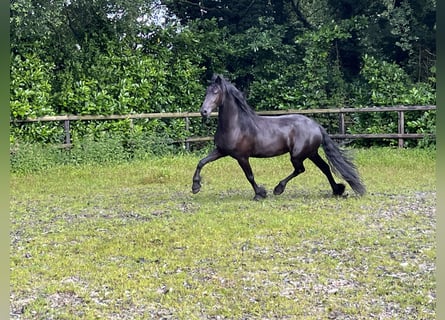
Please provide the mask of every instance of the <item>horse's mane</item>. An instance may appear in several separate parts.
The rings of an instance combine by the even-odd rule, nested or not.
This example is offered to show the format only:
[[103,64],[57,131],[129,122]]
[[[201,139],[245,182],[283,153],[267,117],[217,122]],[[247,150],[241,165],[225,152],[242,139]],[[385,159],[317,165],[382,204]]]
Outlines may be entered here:
[[[225,87],[226,93],[232,96],[240,109],[246,113],[248,115],[256,115],[255,111],[254,111],[248,103],[243,93],[239,90],[231,83],[221,76],[218,76],[221,78],[223,86]],[[217,76],[214,76],[212,80],[214,83]]]

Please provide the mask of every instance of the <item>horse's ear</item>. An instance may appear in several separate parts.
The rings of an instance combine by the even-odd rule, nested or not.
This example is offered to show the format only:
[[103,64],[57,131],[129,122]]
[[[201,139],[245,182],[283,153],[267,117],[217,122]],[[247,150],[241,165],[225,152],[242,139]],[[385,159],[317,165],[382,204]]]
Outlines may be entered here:
[[222,84],[222,80],[223,80],[221,76],[220,75],[216,75],[214,81],[216,84],[220,85]]

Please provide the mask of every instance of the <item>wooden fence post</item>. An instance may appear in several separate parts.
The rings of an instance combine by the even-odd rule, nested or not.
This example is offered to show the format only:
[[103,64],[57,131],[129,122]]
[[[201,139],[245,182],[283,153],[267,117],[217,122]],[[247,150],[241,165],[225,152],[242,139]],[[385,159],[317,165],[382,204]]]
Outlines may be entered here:
[[65,121],[64,119],[64,123],[65,139],[65,144],[67,148],[70,148],[71,146],[70,126],[70,122],[67,118]]
[[345,117],[343,112],[340,112],[339,114],[340,120],[339,118],[340,124],[339,123],[340,128],[340,132],[339,133],[343,135],[345,134]]
[[187,117],[186,115],[185,120],[187,136],[185,144],[187,152],[188,151],[190,151],[190,142],[188,140],[189,136],[189,132],[190,122],[188,115]]
[[[403,133],[404,135],[404,112],[402,111],[398,111],[398,134],[402,135]],[[398,141],[398,146],[399,148],[403,148],[404,146],[404,140],[403,138],[399,138]]]

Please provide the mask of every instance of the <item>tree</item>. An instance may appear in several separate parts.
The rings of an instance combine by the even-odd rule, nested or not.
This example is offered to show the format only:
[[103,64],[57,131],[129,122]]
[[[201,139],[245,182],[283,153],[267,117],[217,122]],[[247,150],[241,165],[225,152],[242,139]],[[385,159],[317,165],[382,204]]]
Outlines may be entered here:
[[[11,62],[15,84],[12,88],[11,100],[17,115],[27,116],[26,110],[41,115],[47,112],[104,114],[136,112],[194,110],[212,73],[222,73],[244,91],[252,105],[258,109],[275,109],[358,106],[394,101],[420,101],[410,90],[421,92],[426,101],[434,101],[435,83],[435,0],[358,0],[320,0],[234,1],[200,0],[91,0],[12,0],[11,5]],[[401,83],[385,87],[380,81],[378,87],[369,76],[372,67],[379,76],[388,77],[388,70],[397,70]],[[44,70],[44,78],[48,86],[32,86],[25,78],[26,70]],[[45,97],[45,107],[37,102],[36,96]],[[393,100],[402,96],[404,100]]]

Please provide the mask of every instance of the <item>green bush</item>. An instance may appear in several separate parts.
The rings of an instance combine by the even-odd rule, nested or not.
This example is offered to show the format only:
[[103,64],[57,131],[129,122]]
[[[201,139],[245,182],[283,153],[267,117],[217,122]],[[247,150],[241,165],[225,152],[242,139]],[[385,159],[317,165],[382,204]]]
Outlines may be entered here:
[[57,146],[39,143],[17,142],[17,141],[10,145],[10,168],[11,172],[24,173],[30,173],[47,169],[61,163],[61,151]]
[[[11,120],[59,114],[102,115],[139,113],[196,111],[199,107],[204,89],[199,81],[202,69],[185,56],[177,56],[171,51],[161,47],[157,53],[145,53],[144,48],[136,49],[126,47],[118,48],[113,44],[107,43],[108,49],[103,52],[98,52],[94,57],[82,56],[78,52],[79,60],[67,61],[64,69],[55,71],[53,65],[43,62],[35,55],[29,55],[24,58],[18,55],[11,55]],[[63,127],[58,123],[34,123],[36,124],[13,125],[10,136],[11,143],[16,140],[33,142],[63,142]],[[99,136],[101,131],[109,131],[115,134],[122,134],[129,129],[125,122],[91,122],[73,122],[73,140],[90,134]],[[165,134],[176,139],[184,136],[184,120],[173,120],[145,122],[149,126],[144,130],[156,134],[168,130]]]
[[[23,56],[19,55],[11,55],[10,80],[10,111],[11,119],[23,119],[55,114],[52,104],[51,96],[54,65],[43,61],[36,54],[27,54]],[[44,123],[40,124],[34,123],[19,126],[13,125],[10,132],[10,141],[13,143],[18,136],[24,141],[54,142],[58,141],[61,133],[57,123]]]
[[11,55],[10,78],[10,109],[11,117],[15,119],[23,119],[29,117],[35,117],[54,114],[51,102],[51,92],[52,88],[51,84],[54,65],[42,61],[37,55],[32,54],[28,54],[24,56],[18,55]]
[[[387,106],[406,105],[426,105],[435,104],[435,89],[430,84],[424,83],[413,83],[403,69],[396,64],[378,60],[371,56],[365,55],[363,58],[363,66],[361,70],[361,74],[365,82],[357,93],[357,107],[364,106],[379,106],[383,107]],[[398,127],[398,120],[397,113],[393,112],[376,112],[372,113],[359,113],[353,116],[353,125],[349,127],[349,133],[367,133],[371,134],[382,133],[397,133]],[[436,113],[432,111],[424,113],[422,112],[411,112],[405,113],[406,133],[435,133],[435,117]],[[409,146],[424,146],[434,144],[434,140],[427,139],[414,142],[409,142]],[[372,145],[387,145],[387,141],[382,140],[378,142],[374,141],[364,141],[358,144],[367,146]],[[390,139],[390,143],[397,143]]]

